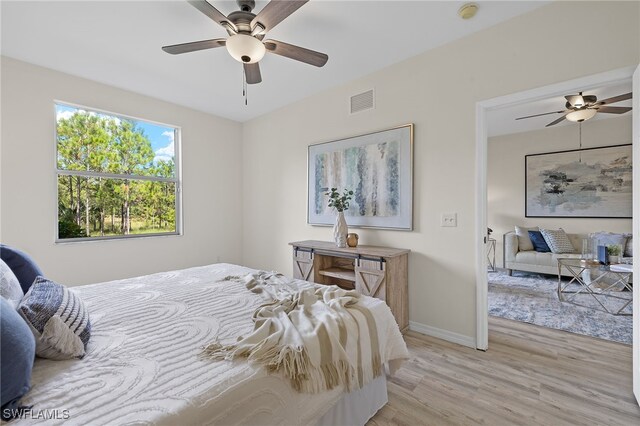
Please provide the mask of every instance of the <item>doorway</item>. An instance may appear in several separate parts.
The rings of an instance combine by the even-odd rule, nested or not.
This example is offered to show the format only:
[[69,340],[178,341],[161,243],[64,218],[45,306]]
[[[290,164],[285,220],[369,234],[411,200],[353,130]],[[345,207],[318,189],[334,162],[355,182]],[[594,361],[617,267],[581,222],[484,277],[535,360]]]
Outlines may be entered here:
[[[488,289],[487,266],[490,262],[487,258],[487,241],[488,235],[482,231],[487,230],[488,216],[488,179],[489,125],[488,117],[492,112],[520,106],[571,93],[576,93],[600,87],[628,84],[631,80],[634,68],[630,67],[600,74],[501,97],[477,103],[476,116],[476,149],[477,169],[476,206],[477,204],[476,225],[479,232],[476,241],[477,316],[476,345],[478,349],[484,350],[488,349]],[[520,167],[524,165],[522,160]]]

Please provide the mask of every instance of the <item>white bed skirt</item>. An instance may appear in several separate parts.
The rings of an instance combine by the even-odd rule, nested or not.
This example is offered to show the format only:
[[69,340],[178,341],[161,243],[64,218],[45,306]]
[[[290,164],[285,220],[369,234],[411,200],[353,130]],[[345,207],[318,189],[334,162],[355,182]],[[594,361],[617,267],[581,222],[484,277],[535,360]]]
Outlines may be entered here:
[[371,418],[388,402],[386,376],[382,375],[375,379],[364,387],[344,395],[332,408],[319,419],[317,426],[359,426],[363,425]]

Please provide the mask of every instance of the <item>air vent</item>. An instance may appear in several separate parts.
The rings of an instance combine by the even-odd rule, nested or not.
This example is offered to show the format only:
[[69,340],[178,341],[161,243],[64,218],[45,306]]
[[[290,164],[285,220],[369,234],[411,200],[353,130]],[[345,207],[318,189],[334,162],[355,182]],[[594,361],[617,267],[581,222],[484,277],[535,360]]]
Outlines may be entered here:
[[350,101],[350,113],[352,114],[374,108],[374,90],[372,89],[365,92],[355,95],[351,96]]

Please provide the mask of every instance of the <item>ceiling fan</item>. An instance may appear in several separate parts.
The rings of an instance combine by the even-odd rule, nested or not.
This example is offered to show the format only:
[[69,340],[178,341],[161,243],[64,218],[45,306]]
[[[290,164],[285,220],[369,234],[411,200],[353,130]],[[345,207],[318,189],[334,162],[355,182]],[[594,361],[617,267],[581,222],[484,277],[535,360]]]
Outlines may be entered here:
[[262,82],[259,62],[264,56],[266,52],[272,53],[319,67],[324,66],[328,60],[328,55],[272,39],[263,41],[264,35],[307,2],[308,0],[293,1],[285,0],[271,0],[257,15],[251,12],[255,6],[255,0],[235,0],[241,10],[232,12],[227,17],[206,1],[188,0],[191,5],[224,28],[230,36],[228,37],[179,44],[161,47],[166,52],[172,54],[179,54],[226,46],[227,50],[232,57],[243,64],[247,84],[254,84]]
[[566,110],[555,111],[546,113],[538,114],[516,118],[518,120],[552,114],[563,114],[563,116],[544,126],[549,127],[557,124],[566,119],[571,121],[580,123],[593,117],[598,113],[622,114],[631,110],[631,107],[615,107],[607,105],[627,100],[632,98],[632,93],[621,94],[598,102],[596,95],[584,95],[581,91],[576,95],[569,95],[565,96],[566,102],[565,106]]

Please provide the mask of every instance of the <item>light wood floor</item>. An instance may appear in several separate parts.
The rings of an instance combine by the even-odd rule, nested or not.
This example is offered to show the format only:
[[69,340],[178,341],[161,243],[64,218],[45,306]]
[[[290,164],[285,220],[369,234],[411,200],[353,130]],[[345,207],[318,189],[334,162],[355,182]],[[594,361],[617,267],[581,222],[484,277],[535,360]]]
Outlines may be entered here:
[[367,425],[461,425],[474,424],[497,425],[640,425],[640,411],[632,392],[632,351],[630,346],[504,319],[489,317],[489,351],[483,352],[412,332],[405,336],[411,357],[388,383],[389,402]]

